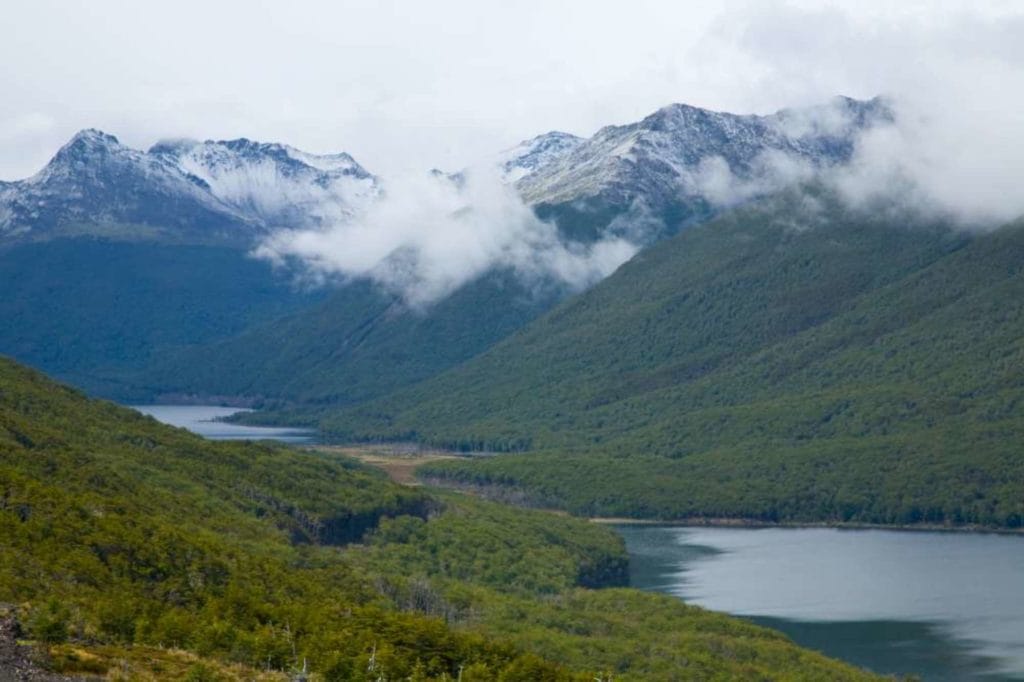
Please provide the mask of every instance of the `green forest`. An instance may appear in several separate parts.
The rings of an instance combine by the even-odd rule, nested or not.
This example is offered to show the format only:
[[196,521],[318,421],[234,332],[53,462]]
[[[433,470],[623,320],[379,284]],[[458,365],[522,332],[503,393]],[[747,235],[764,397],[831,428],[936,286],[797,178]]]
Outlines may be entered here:
[[434,464],[423,473],[433,480],[485,488],[515,489],[538,504],[561,507],[580,514],[669,519],[728,516],[764,521],[813,521],[1018,527],[1024,524],[1024,413],[1019,398],[1024,382],[1024,225],[1014,224],[980,235],[891,211],[869,215],[845,207],[826,192],[795,192],[729,213],[650,248],[593,289],[565,303],[480,356],[433,379],[367,404],[322,413],[318,421],[330,437],[343,441],[410,440],[456,450],[521,453]]
[[[296,288],[288,277],[275,272],[269,264],[247,257],[244,251],[227,246],[153,242],[138,238],[117,239],[82,235],[50,240],[0,246],[0,320],[0,347],[9,355],[95,393],[120,397],[148,397],[144,385],[125,385],[125,379],[177,347],[231,337],[252,326],[313,305],[325,297],[324,291]],[[58,272],[63,280],[54,282],[54,274]]]
[[288,316],[251,327],[241,334],[210,344],[199,344],[165,353],[145,367],[122,372],[117,397],[133,393],[150,396],[172,393],[243,396],[261,407],[278,407],[296,402],[311,406],[349,404],[375,398],[439,373],[474,356],[538,316],[567,294],[564,287],[553,285],[534,291],[523,286],[512,272],[497,271],[473,280],[427,310],[411,306],[367,280],[353,281],[331,293],[325,300]]
[[867,674],[798,647],[777,632],[685,605],[673,598],[625,590],[627,560],[622,541],[609,529],[574,518],[506,507],[452,493],[402,487],[354,461],[325,453],[252,442],[215,443],[109,403],[91,399],[10,361],[0,359],[0,602],[17,614],[44,664],[59,672],[136,679],[281,679],[305,666],[315,680],[437,680],[750,679],[869,679]]

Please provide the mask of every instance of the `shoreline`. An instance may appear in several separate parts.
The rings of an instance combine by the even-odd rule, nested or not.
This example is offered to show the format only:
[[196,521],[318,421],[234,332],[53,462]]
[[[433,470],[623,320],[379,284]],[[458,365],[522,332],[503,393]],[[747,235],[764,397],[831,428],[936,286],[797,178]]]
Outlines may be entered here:
[[964,525],[954,526],[938,524],[885,524],[854,522],[822,521],[788,521],[772,522],[730,517],[695,517],[667,520],[645,519],[625,517],[588,517],[589,521],[600,525],[617,526],[635,525],[640,526],[707,527],[757,529],[778,528],[801,529],[872,530],[883,530],[905,532],[930,532],[976,534],[990,534],[1024,536],[1024,528],[1003,528],[975,525]]
[[[561,515],[568,515],[605,526],[654,526],[734,528],[755,529],[780,528],[797,529],[884,530],[902,532],[936,533],[987,534],[1014,536],[1024,536],[1024,528],[1003,528],[979,525],[909,524],[890,524],[832,521],[765,521],[735,517],[689,517],[674,519],[649,519],[629,517],[576,516],[567,510],[525,503],[521,500],[503,500],[505,504]],[[484,487],[460,485],[429,479],[424,480],[415,475],[415,470],[421,465],[432,461],[468,458],[482,455],[423,447],[412,443],[306,444],[307,449],[331,451],[346,455],[383,470],[397,483],[408,486],[433,486],[487,499],[497,499]]]

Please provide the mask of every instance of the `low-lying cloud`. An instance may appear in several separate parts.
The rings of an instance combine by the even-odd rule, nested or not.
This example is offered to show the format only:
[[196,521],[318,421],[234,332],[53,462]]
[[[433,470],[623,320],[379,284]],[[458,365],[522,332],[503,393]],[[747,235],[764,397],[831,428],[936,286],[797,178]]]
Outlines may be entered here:
[[[639,196],[632,209],[614,219],[598,242],[568,241],[553,222],[540,220],[495,167],[481,164],[453,178],[438,173],[409,175],[386,182],[383,197],[355,219],[317,230],[280,230],[260,246],[257,255],[277,261],[300,261],[306,275],[315,282],[368,277],[415,308],[424,308],[496,267],[513,271],[526,285],[560,284],[578,291],[608,276],[665,227]],[[848,162],[829,166],[809,157],[776,150],[765,151],[741,170],[733,169],[723,157],[708,157],[680,176],[680,192],[691,199],[695,194],[720,210],[814,180],[830,188],[851,207],[866,210],[896,209],[899,215],[916,214],[926,219],[940,219],[974,229],[990,229],[1024,214],[1024,196],[1017,188],[1024,152],[1017,138],[1013,110],[968,103],[956,108],[921,96],[921,91],[909,96],[887,96],[888,115],[859,130],[842,102],[795,111],[780,123],[790,138],[829,135],[853,140],[853,150]]]
[[[722,157],[707,157],[685,179],[687,186],[717,208],[725,208],[813,180],[835,191],[837,196],[852,208],[866,210],[893,208],[927,219],[940,219],[968,229],[981,230],[993,229],[1024,215],[1024,194],[1019,189],[1019,179],[1024,172],[1024,133],[1012,109],[993,105],[956,107],[936,101],[927,104],[916,96],[887,97],[893,120],[882,120],[853,134],[853,154],[847,162],[821,168],[806,158],[778,151],[765,152],[756,158],[750,168],[736,173]],[[816,109],[815,114],[830,118],[835,111]]]
[[414,307],[424,307],[443,298],[470,281],[497,267],[514,271],[524,283],[538,285],[553,282],[579,290],[605,277],[636,253],[640,246],[622,237],[612,236],[587,244],[565,240],[553,223],[538,219],[511,186],[502,181],[497,168],[481,167],[465,171],[457,182],[437,173],[408,176],[387,182],[383,197],[356,219],[319,230],[280,230],[260,246],[256,255],[280,262],[299,258],[308,275],[319,281],[352,278],[370,278]]
[[982,229],[995,227],[1024,214],[1024,193],[1020,192],[1020,177],[1024,170],[1024,132],[1014,114],[997,108],[972,112],[969,104],[951,108],[950,103],[921,110],[919,102],[898,99],[896,120],[893,124],[867,131],[860,137],[853,161],[833,178],[844,198],[856,205],[871,205],[885,202],[903,205],[926,215],[943,216],[964,226]]
[[925,213],[940,215],[970,227],[985,228],[1024,215],[1024,194],[1019,189],[1019,179],[1024,173],[1024,132],[1019,113],[1024,105],[1024,14],[1010,2],[1000,8],[991,3],[926,3],[920,7],[859,5],[856,11],[840,5],[769,0],[724,13],[702,43],[698,67],[705,70],[729,68],[736,92],[745,92],[752,101],[783,99],[796,106],[838,92],[863,96],[880,94],[888,97],[896,117],[892,125],[880,126],[861,135],[851,164],[831,177],[843,196],[854,204],[872,206],[889,200]]

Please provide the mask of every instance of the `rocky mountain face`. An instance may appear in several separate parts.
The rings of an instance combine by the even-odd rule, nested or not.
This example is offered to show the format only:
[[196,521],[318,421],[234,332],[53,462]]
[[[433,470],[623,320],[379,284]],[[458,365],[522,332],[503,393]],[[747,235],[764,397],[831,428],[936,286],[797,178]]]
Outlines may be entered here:
[[179,141],[159,143],[146,152],[130,148],[111,135],[92,129],[78,132],[39,173],[25,180],[0,184],[0,237],[7,241],[33,240],[85,234],[115,237],[154,238],[174,241],[248,244],[276,227],[316,227],[327,221],[350,217],[378,193],[378,181],[347,154],[318,156],[279,144],[265,144],[242,139],[220,142]]
[[41,238],[80,233],[102,225],[107,233],[131,230],[137,233],[160,230],[190,233],[202,231],[212,236],[223,237],[254,229],[245,216],[231,209],[216,198],[201,179],[184,172],[165,159],[126,147],[114,137],[96,130],[84,130],[75,135],[39,173],[25,180],[6,184],[0,191],[0,234],[9,239],[22,237]]
[[270,227],[318,227],[333,221],[350,219],[378,195],[379,182],[348,154],[313,155],[286,145],[254,142],[243,138],[229,141],[176,141],[159,143],[149,150],[149,154],[164,159],[188,175],[200,179],[218,200],[251,221]]
[[[512,176],[523,199],[544,216],[556,218],[564,230],[577,237],[596,236],[608,229],[648,243],[680,226],[757,191],[757,186],[776,190],[800,170],[812,171],[849,161],[858,135],[869,127],[893,120],[889,105],[880,98],[864,101],[840,97],[818,107],[783,110],[768,116],[724,114],[682,104],[669,105],[633,124],[604,127],[587,140],[543,136],[523,145],[522,160],[505,164],[513,169],[530,168],[530,172]],[[738,184],[746,191],[734,191]]]
[[[283,144],[257,142],[242,138],[225,141],[169,140],[142,151],[130,148],[112,136],[90,128],[75,135],[38,174],[22,181],[0,183],[0,239],[6,241],[83,234],[249,243],[277,228],[315,228],[351,219],[382,194],[381,182],[347,154],[314,155]],[[852,154],[857,134],[869,126],[892,119],[885,101],[838,98],[819,107],[781,111],[768,116],[724,114],[682,104],[670,105],[633,124],[605,127],[588,139],[561,132],[548,132],[498,154],[496,160],[502,175],[541,216],[555,218],[567,237],[588,240],[611,231],[647,243],[729,202],[729,183],[754,183],[799,168],[815,169],[845,162]]]
[[553,131],[522,142],[511,149],[506,150],[499,155],[499,164],[506,181],[515,182],[541,170],[560,160],[584,142],[583,138],[565,132]]

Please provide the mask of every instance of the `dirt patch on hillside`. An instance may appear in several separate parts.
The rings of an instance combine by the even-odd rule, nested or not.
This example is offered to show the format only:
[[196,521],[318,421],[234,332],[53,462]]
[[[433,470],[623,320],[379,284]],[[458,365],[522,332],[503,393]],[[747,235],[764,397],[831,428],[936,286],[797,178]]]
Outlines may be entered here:
[[415,477],[415,470],[420,466],[437,461],[464,458],[468,456],[444,451],[430,450],[421,450],[412,448],[380,445],[382,446],[317,446],[312,449],[346,455],[383,470],[394,481],[405,486],[416,486],[422,484]]

